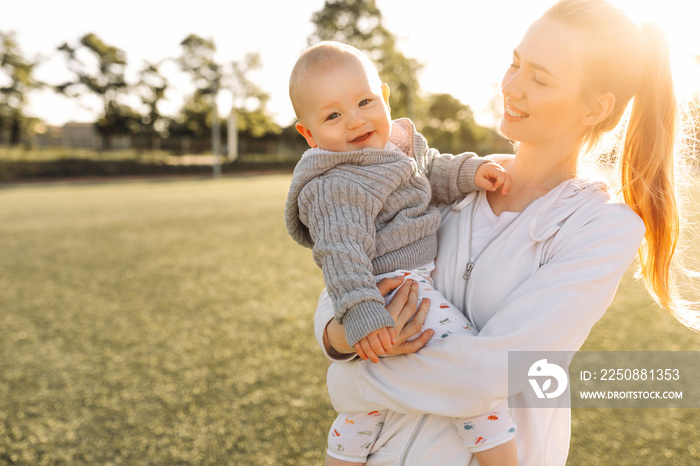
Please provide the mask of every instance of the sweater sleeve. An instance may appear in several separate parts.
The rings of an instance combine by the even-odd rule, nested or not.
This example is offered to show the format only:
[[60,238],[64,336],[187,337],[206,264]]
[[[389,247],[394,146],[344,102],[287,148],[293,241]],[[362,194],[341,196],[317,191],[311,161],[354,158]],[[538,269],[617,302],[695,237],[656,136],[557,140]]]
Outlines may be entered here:
[[427,165],[431,167],[429,177],[432,189],[432,204],[451,203],[461,199],[464,195],[479,189],[475,183],[475,174],[479,166],[484,163],[492,163],[489,159],[481,158],[469,151],[455,156],[450,154],[441,154],[435,149],[430,148],[427,152]]
[[374,219],[381,206],[381,200],[357,183],[344,183],[337,177],[320,177],[307,184],[299,196],[300,217],[307,226],[314,242],[313,253],[315,261],[321,266],[328,292],[334,305],[336,320],[343,324],[348,342],[351,346],[373,331],[386,327],[393,327],[395,322],[384,306],[385,300],[377,288],[372,268],[372,258],[375,253],[375,232]]
[[575,351],[580,348],[592,327],[602,316],[611,302],[621,278],[633,259],[645,231],[639,218],[612,211],[598,221],[591,222],[557,245],[550,260],[514,289],[477,336],[458,334],[425,347],[415,354],[383,359],[378,365],[357,361],[332,365],[328,374],[328,391],[334,407],[340,412],[384,408],[403,413],[431,413],[444,416],[470,417],[486,411],[498,400],[509,397],[507,378],[508,351]]

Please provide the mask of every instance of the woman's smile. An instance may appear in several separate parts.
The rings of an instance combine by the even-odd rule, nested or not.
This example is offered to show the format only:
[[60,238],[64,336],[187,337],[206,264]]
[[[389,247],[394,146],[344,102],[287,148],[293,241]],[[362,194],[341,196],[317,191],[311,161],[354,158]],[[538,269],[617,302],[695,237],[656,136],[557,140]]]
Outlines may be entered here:
[[516,121],[520,119],[527,118],[529,115],[514,108],[507,104],[506,103],[504,117],[509,121]]

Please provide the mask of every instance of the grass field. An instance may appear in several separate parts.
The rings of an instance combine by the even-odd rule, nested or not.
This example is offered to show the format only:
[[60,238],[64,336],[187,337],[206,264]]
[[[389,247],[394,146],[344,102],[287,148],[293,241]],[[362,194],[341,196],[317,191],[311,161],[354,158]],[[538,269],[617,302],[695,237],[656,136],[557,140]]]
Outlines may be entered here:
[[[46,465],[61,464],[154,464],[309,465],[321,463],[328,427],[334,415],[325,392],[325,362],[313,338],[312,316],[323,280],[308,251],[296,245],[286,234],[282,217],[289,175],[210,179],[11,185],[0,190],[0,464]],[[570,465],[700,464],[700,411],[689,409],[604,410],[574,409]],[[700,350],[700,336],[684,328],[653,306],[639,285],[627,275],[611,309],[593,331],[584,349],[593,350]]]

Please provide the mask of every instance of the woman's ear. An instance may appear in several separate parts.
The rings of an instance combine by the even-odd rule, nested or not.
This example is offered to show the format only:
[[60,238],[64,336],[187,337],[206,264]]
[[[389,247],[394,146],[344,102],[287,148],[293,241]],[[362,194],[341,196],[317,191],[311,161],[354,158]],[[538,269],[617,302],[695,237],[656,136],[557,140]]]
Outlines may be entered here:
[[298,120],[295,127],[300,134],[305,138],[308,144],[311,148],[315,148],[319,145],[317,145],[313,136],[310,130],[300,122]]
[[607,93],[600,95],[594,99],[593,103],[590,108],[588,113],[584,114],[581,121],[585,126],[594,126],[603,121],[606,120],[613,110],[615,105],[615,96],[611,93]]

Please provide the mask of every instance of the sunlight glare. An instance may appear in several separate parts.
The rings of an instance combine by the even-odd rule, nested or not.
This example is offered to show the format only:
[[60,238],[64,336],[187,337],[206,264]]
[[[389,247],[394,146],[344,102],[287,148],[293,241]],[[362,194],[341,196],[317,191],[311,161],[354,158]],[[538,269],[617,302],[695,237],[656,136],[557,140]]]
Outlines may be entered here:
[[686,100],[700,92],[700,35],[697,30],[697,22],[700,17],[700,2],[696,1],[672,0],[667,0],[663,2],[653,2],[634,0],[612,0],[613,3],[619,6],[638,24],[649,22],[656,24],[665,32],[669,42],[675,87],[679,99]]

